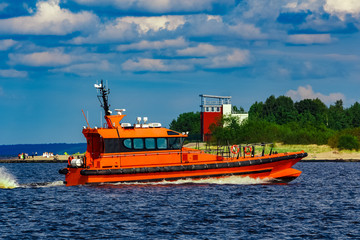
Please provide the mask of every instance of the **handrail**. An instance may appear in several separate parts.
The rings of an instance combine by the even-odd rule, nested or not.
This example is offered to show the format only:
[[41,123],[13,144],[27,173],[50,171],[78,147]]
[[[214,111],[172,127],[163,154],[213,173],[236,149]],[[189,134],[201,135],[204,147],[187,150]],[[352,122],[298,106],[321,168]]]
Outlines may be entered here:
[[187,153],[203,153],[203,151],[199,150],[196,150],[192,151],[185,151],[167,152],[151,152],[143,153],[145,152],[129,153],[124,154],[120,153],[121,154],[104,155],[100,156],[103,158],[107,158],[122,157],[127,157],[140,156],[144,156],[161,155],[167,155],[176,154],[178,155],[182,153],[182,154]]

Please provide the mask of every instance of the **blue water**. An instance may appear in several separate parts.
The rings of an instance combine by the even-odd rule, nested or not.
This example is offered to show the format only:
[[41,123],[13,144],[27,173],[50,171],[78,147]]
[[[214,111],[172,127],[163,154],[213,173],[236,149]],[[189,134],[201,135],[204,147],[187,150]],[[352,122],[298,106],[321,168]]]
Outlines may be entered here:
[[0,189],[0,238],[5,239],[212,239],[360,239],[360,163],[297,163],[296,168],[304,172],[300,177],[287,185],[266,185],[241,179],[232,179],[230,184],[219,181],[196,183],[192,182],[171,184],[167,183],[153,184],[130,184],[64,187],[61,183],[63,177],[56,172],[65,164],[38,163],[28,164],[15,163],[13,164],[0,164],[0,180],[15,178],[19,187],[12,189]]

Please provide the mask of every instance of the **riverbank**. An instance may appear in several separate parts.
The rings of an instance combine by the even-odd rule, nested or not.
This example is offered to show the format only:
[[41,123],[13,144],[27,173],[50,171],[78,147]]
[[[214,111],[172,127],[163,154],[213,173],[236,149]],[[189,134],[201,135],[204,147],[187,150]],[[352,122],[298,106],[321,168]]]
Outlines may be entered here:
[[7,158],[1,159],[0,157],[0,163],[66,163],[68,159],[69,155],[57,155],[47,158],[48,157],[39,156],[29,157],[25,159],[13,158]]
[[360,162],[360,152],[349,150],[342,150],[334,149],[327,145],[317,145],[313,144],[309,145],[285,145],[280,143],[276,143],[273,150],[280,152],[290,152],[299,151],[303,150],[308,153],[308,156],[302,160],[303,162],[308,161],[314,161],[319,162],[323,161],[346,162]]

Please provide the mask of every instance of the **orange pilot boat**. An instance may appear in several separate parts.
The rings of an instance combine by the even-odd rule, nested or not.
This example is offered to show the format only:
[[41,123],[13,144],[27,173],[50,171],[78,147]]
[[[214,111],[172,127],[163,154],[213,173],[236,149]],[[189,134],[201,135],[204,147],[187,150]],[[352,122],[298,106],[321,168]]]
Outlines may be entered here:
[[[304,151],[287,153],[277,153],[270,150],[269,154],[265,154],[265,144],[254,144],[226,146],[215,150],[201,150],[184,147],[183,143],[187,135],[162,127],[160,123],[148,123],[145,117],[142,123],[139,117],[136,124],[122,123],[124,109],[114,109],[118,113],[113,115],[109,109],[108,98],[109,91],[101,80],[101,84],[94,84],[100,93],[98,97],[105,112],[105,126],[101,128],[84,127],[83,133],[87,140],[87,149],[83,158],[69,159],[68,166],[58,172],[64,174],[66,186],[89,184],[124,182],[153,182],[167,180],[216,178],[236,175],[264,179],[275,182],[288,182],[298,177],[302,172],[291,167],[307,155]],[[255,148],[260,148],[261,152],[256,154]]]

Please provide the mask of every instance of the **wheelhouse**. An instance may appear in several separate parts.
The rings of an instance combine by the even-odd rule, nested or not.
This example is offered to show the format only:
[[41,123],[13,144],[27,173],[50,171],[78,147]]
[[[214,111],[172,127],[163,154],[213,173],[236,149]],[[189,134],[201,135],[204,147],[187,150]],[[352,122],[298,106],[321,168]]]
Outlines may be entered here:
[[[152,129],[126,129],[120,127],[116,129],[110,129],[113,131],[108,131],[109,129],[84,129],[83,132],[87,140],[87,151],[93,153],[93,158],[96,158],[103,154],[107,154],[137,152],[167,151],[178,151],[182,148],[184,141],[187,136],[178,132],[162,128]],[[138,134],[134,137],[134,133],[139,130],[143,130],[143,134]]]

